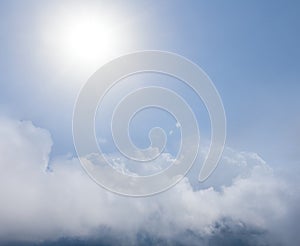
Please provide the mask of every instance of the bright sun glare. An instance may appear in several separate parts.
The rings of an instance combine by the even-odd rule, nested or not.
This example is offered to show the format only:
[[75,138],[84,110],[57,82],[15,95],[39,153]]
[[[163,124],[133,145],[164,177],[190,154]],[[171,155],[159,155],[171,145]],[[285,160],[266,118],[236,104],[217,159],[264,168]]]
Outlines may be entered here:
[[55,59],[55,63],[63,64],[78,65],[82,67],[89,68],[100,65],[114,57],[119,55],[122,47],[124,28],[120,26],[120,22],[111,16],[98,13],[92,9],[88,11],[71,11],[67,10],[63,11],[54,19],[48,20],[47,27],[42,29],[44,34],[43,39],[46,46],[43,48]]
[[101,57],[105,58],[117,48],[117,36],[114,32],[114,28],[113,24],[105,21],[99,18],[87,16],[84,16],[78,19],[68,20],[64,27],[62,29],[61,38],[62,46],[65,50],[67,55],[72,59],[79,60],[87,62],[97,60]]

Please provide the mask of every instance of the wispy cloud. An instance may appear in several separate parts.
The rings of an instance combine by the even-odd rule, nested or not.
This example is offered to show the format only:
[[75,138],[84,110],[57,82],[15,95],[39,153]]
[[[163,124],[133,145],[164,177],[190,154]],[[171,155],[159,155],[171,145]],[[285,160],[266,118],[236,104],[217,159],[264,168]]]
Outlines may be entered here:
[[[193,181],[192,174],[173,188],[156,196],[145,198],[128,198],[112,194],[101,188],[87,177],[76,158],[60,157],[48,162],[52,141],[49,132],[35,126],[30,122],[18,121],[2,117],[0,121],[0,228],[0,240],[5,241],[40,242],[46,240],[57,240],[61,238],[79,238],[93,240],[121,240],[126,238],[125,244],[140,242],[147,244],[170,244],[175,243],[193,245],[208,245],[212,242],[216,244],[240,242],[245,244],[258,245],[275,244],[290,245],[300,241],[297,229],[297,225],[300,214],[297,205],[299,201],[299,189],[297,185],[279,177],[257,154],[227,149],[220,165],[204,189]],[[50,164],[52,171],[45,171]]]

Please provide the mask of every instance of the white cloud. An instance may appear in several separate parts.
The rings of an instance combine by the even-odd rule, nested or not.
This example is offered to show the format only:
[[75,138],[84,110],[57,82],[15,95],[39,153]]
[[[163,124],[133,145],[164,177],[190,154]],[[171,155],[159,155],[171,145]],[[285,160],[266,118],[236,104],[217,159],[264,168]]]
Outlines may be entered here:
[[107,228],[132,240],[136,240],[136,235],[142,231],[159,238],[170,240],[180,236],[185,237],[189,245],[198,244],[195,240],[195,236],[188,236],[187,232],[192,232],[200,237],[204,245],[210,238],[220,234],[218,227],[228,224],[233,231],[248,228],[254,228],[264,234],[258,238],[264,243],[278,243],[289,244],[300,239],[297,232],[296,224],[299,217],[299,211],[297,207],[299,189],[276,176],[269,166],[256,153],[238,152],[231,149],[227,149],[221,164],[213,177],[209,180],[211,188],[200,189],[186,178],[171,190],[152,197],[136,199],[118,196],[104,190],[91,181],[81,168],[77,158],[58,157],[50,163],[52,172],[45,172],[52,143],[50,135],[47,131],[36,127],[30,122],[21,122],[1,117],[0,122],[0,229],[0,240],[53,240],[63,237],[81,237],[98,236],[102,228]]

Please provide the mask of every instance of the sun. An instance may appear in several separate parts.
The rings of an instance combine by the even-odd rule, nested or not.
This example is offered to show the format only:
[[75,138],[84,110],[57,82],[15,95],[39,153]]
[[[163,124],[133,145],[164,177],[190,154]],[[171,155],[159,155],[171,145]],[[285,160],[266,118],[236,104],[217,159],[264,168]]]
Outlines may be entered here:
[[104,59],[118,49],[118,39],[120,38],[117,34],[116,25],[108,20],[102,19],[96,16],[86,15],[88,16],[80,16],[80,18],[76,18],[66,21],[61,31],[61,44],[66,56],[71,60],[75,61],[88,62],[94,62],[102,58]]
[[43,23],[40,29],[42,33],[42,48],[49,56],[49,60],[62,67],[80,67],[81,71],[88,68],[89,72],[122,53],[122,48],[129,47],[127,42],[131,36],[127,28],[125,27],[120,14],[111,15],[108,11],[100,11],[89,6],[83,9],[76,7],[63,9],[56,13],[50,13],[48,19],[43,18]]

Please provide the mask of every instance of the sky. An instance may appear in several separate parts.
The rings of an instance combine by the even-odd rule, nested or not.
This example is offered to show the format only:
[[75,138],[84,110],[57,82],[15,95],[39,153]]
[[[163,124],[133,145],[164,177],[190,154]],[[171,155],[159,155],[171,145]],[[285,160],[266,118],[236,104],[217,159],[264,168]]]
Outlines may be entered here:
[[[72,245],[96,244],[155,245],[294,245],[300,242],[297,230],[300,217],[299,205],[300,125],[300,48],[300,3],[296,1],[217,1],[4,1],[0,3],[0,178],[0,241],[11,244]],[[104,100],[96,115],[96,132],[98,141],[115,167],[125,172],[146,171],[130,169],[131,163],[118,155],[110,133],[109,117],[121,98],[135,89],[145,86],[164,86],[180,94],[189,104],[196,116],[201,132],[200,153],[193,167],[185,178],[174,187],[158,195],[144,198],[131,198],[113,194],[94,183],[82,169],[73,144],[72,127],[72,117],[75,103],[80,90],[93,73],[104,64],[120,56],[143,50],[161,50],[175,53],[185,57],[201,67],[212,80],[222,99],[227,119],[227,135],[225,149],[217,169],[205,182],[199,184],[197,177],[207,151],[210,135],[210,122],[206,108],[199,98],[178,80],[161,75],[145,74],[126,78],[114,87]],[[147,134],[152,127],[159,125],[167,132],[168,140],[164,155],[155,162],[151,171],[166,167],[177,151],[180,135],[175,119],[161,110],[150,109],[136,115],[129,129],[135,144],[143,149],[149,145]]]

